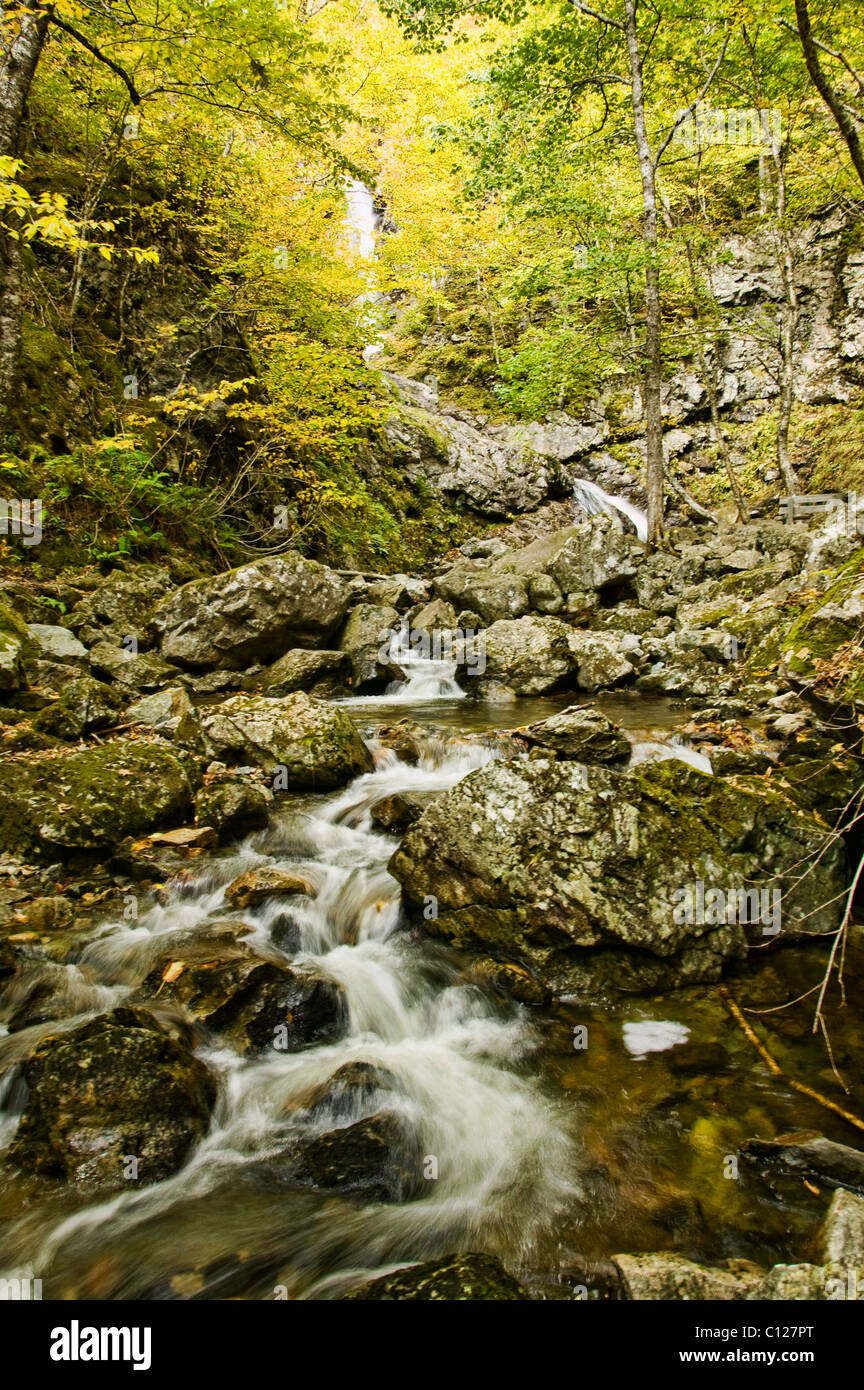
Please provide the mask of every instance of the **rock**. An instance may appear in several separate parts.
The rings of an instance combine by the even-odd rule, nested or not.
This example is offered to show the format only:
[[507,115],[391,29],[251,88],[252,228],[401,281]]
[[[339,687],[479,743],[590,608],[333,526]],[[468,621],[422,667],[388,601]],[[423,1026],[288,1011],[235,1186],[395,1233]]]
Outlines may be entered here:
[[208,848],[214,846],[218,840],[217,832],[211,827],[205,826],[179,828],[171,831],[152,834],[148,838],[153,845],[166,845],[173,848],[183,849],[198,848]]
[[[44,1037],[22,1069],[29,1092],[21,1121],[9,1152],[10,1161],[26,1171],[106,1192],[162,1181],[180,1168],[207,1130],[217,1091],[213,1078],[184,1042],[167,1030],[145,1009],[121,1007],[70,1030]],[[137,1160],[136,1168],[130,1171],[129,1158]]]
[[834,1192],[830,1205],[817,1237],[819,1257],[823,1264],[835,1263],[850,1268],[864,1267],[864,1198],[842,1189]]
[[401,610],[409,608],[414,604],[425,603],[429,597],[429,586],[425,581],[405,574],[396,574],[373,582],[368,587],[368,598],[371,603],[388,606]]
[[613,1259],[622,1277],[626,1297],[635,1301],[652,1300],[679,1301],[701,1300],[726,1301],[745,1298],[760,1282],[759,1274],[741,1275],[719,1268],[700,1265],[671,1252],[634,1255],[614,1255]]
[[480,431],[467,413],[441,415],[407,403],[394,408],[384,427],[393,465],[403,470],[409,481],[423,480],[456,503],[496,519],[534,509],[550,495],[562,495],[568,490],[565,470],[556,461],[542,456],[525,444],[493,437],[487,430]]
[[[223,1035],[240,1053],[295,1052],[309,1046],[332,1043],[345,1033],[347,1011],[341,987],[313,971],[292,969],[283,961],[263,956],[246,943],[214,928],[210,931],[170,943],[170,954],[161,957],[141,986],[142,998],[155,997],[182,1005],[190,1017],[216,1035]],[[228,923],[235,933],[250,930],[245,924]]]
[[745,1296],[748,1301],[825,1301],[846,1297],[848,1270],[837,1266],[823,1267],[802,1263],[791,1265],[776,1264],[762,1280],[749,1290]]
[[[436,896],[439,916],[422,925],[459,945],[527,966],[544,986],[556,992],[591,989],[658,989],[718,978],[724,963],[744,957],[746,934],[737,908],[727,922],[725,893],[757,883],[770,893],[802,860],[813,861],[812,874],[783,899],[782,930],[837,926],[837,896],[844,881],[842,857],[823,825],[766,789],[752,792],[671,761],[640,766],[627,774],[565,762],[495,761],[473,773],[436,800],[409,830],[389,866],[414,905]],[[686,886],[700,883],[724,889],[724,913],[700,911]],[[753,925],[755,940],[762,940],[761,925]]]
[[349,599],[348,586],[334,571],[292,552],[242,566],[221,575],[187,583],[157,606],[153,618],[154,629],[160,636],[163,656],[184,666],[242,669],[252,661],[273,661],[289,648],[319,644],[335,631],[345,614]]
[[[599,633],[571,632],[570,641],[571,649],[578,665],[578,683],[581,688],[592,693],[602,688],[609,688],[620,683],[633,674],[634,666],[628,658],[628,646],[627,637],[616,633]],[[632,655],[632,642],[629,649]]]
[[24,658],[29,655],[31,639],[26,625],[6,603],[0,602],[0,691],[16,691],[25,683]]
[[166,688],[152,695],[147,696],[131,705],[125,712],[125,721],[146,727],[172,734],[185,716],[193,714],[194,707],[185,689],[181,686]]
[[0,785],[0,839],[8,850],[32,851],[44,840],[49,852],[64,849],[93,849],[116,844],[129,835],[143,835],[170,821],[183,819],[189,809],[198,773],[193,761],[186,755],[164,745],[119,738],[103,745],[81,751],[27,755],[26,760],[14,762],[15,774]]
[[570,629],[557,618],[528,616],[513,620],[504,620],[494,623],[485,632],[485,679],[505,684],[518,694],[541,694],[554,689],[575,673],[576,662],[570,643]]
[[516,618],[527,614],[530,608],[527,587],[521,579],[513,575],[497,575],[469,564],[451,570],[436,581],[436,587],[448,607],[454,607],[461,612],[475,613],[480,619],[479,627],[507,618]]
[[154,604],[172,588],[172,581],[166,569],[137,563],[133,574],[117,569],[83,599],[74,606],[68,620],[69,627],[88,644],[101,641],[112,646],[122,646],[125,640],[134,637],[140,641],[149,614]]
[[141,694],[151,693],[176,684],[182,674],[176,667],[147,652],[135,652],[104,642],[97,642],[90,650],[91,668],[97,675],[113,681],[128,691],[130,695],[134,692]]
[[451,1255],[410,1266],[364,1284],[345,1296],[345,1301],[530,1301],[530,1295],[504,1268],[494,1256],[469,1253]]
[[352,671],[350,657],[347,652],[322,650],[310,651],[297,648],[289,651],[255,679],[267,695],[278,697],[304,690],[323,699],[337,688],[350,683]]
[[87,676],[69,681],[57,700],[37,713],[32,722],[34,730],[68,741],[75,741],[91,730],[108,728],[118,723],[122,699],[110,686]]
[[269,803],[264,791],[253,783],[241,777],[221,776],[205,784],[195,797],[195,816],[196,824],[213,827],[222,842],[240,838],[254,831],[266,827],[269,817]]
[[316,891],[306,879],[297,874],[271,868],[259,868],[248,871],[231,882],[225,889],[226,900],[235,909],[254,907],[275,897],[303,895],[314,897]]
[[518,736],[533,746],[548,749],[559,757],[583,763],[611,763],[629,760],[632,745],[617,725],[597,708],[573,705],[546,720],[517,730]]
[[387,1112],[379,1113],[320,1135],[305,1145],[292,1167],[292,1178],[301,1184],[377,1202],[404,1202],[417,1195],[422,1183],[421,1158],[416,1140],[402,1116]]
[[199,711],[200,727],[210,755],[229,763],[253,762],[280,778],[276,790],[331,790],[372,769],[372,757],[348,714],[340,708],[298,692],[280,699],[247,695],[234,696],[220,705]]
[[82,674],[88,670],[90,659],[87,648],[65,627],[55,627],[49,623],[28,623],[28,629],[36,659],[60,666],[67,666]]
[[407,791],[389,796],[376,803],[371,810],[371,818],[376,825],[391,833],[401,834],[422,815],[424,810],[439,793],[435,791]]
[[392,1073],[384,1069],[362,1061],[354,1061],[343,1064],[312,1095],[304,1100],[302,1107],[308,1111],[311,1118],[317,1121],[324,1115],[343,1120],[356,1118],[358,1109],[362,1107],[369,1108],[372,1098],[381,1093],[382,1098],[397,1089],[396,1080]]
[[400,615],[394,607],[362,603],[355,607],[349,615],[340,644],[340,649],[350,660],[353,676],[353,689],[357,691],[380,685],[390,677],[389,662],[381,659],[380,652],[389,650],[390,642],[400,629]]
[[458,627],[456,611],[450,603],[440,598],[435,598],[425,605],[414,615],[411,625],[415,631],[453,631]]
[[489,957],[481,957],[473,961],[473,972],[485,983],[491,986],[500,993],[520,1003],[531,1006],[541,1006],[550,1002],[551,994],[529,971],[510,962],[502,962]]
[[807,1173],[830,1187],[845,1188],[864,1196],[864,1152],[810,1133],[779,1137],[775,1140],[749,1139],[741,1147],[742,1157],[760,1167],[785,1169],[793,1173]]

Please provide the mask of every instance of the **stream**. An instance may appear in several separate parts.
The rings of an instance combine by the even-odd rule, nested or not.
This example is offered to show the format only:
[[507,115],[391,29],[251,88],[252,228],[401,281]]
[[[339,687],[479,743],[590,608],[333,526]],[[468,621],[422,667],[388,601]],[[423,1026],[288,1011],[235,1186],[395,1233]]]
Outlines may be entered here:
[[[336,794],[281,802],[267,829],[182,871],[161,901],[144,900],[138,921],[105,921],[72,964],[44,966],[72,1015],[0,1037],[0,1065],[22,1054],[39,1036],[115,1006],[131,996],[172,937],[178,954],[198,930],[232,915],[255,928],[249,942],[269,956],[285,959],[273,933],[285,908],[273,900],[235,915],[226,908],[223,889],[239,874],[264,864],[301,873],[317,894],[294,900],[292,965],[309,966],[343,986],[349,1027],[337,1043],[249,1057],[212,1045],[198,1054],[219,1077],[220,1095],[209,1134],[177,1175],[95,1204],[66,1188],[49,1198],[13,1176],[0,1191],[0,1219],[5,1227],[1,1274],[49,1279],[53,1298],[336,1298],[361,1276],[454,1250],[489,1250],[545,1298],[570,1298],[585,1281],[584,1266],[624,1250],[675,1248],[690,1258],[776,1261],[799,1254],[825,1200],[798,1182],[783,1191],[752,1180],[724,1181],[722,1159],[748,1137],[810,1126],[843,1141],[845,1128],[761,1069],[710,986],[680,990],[664,999],[566,1000],[540,1011],[504,1002],[461,957],[403,920],[398,885],[386,870],[397,841],[376,829],[369,812],[376,802],[397,792],[444,790],[500,754],[494,731],[548,717],[573,697],[527,699],[500,705],[465,700],[447,665],[423,662],[384,696],[345,702],[373,750],[376,767]],[[281,1157],[291,1146],[384,1109],[399,1115],[416,1138],[425,1181],[413,1201],[366,1203],[296,1185],[285,1178]],[[600,701],[634,742],[634,757],[694,756],[674,733],[687,715],[665,701],[621,696]],[[778,952],[745,985],[760,1006],[793,995],[810,976],[807,949]],[[825,1056],[799,1016],[781,1017],[778,1056],[814,1086],[824,1081]],[[388,1087],[310,1106],[309,1099],[341,1066],[365,1062],[388,1076]],[[406,717],[429,727],[416,767],[376,741],[374,728]],[[10,1142],[20,1106],[8,1074],[0,1105],[0,1144]],[[832,1019],[837,1053],[862,1045],[859,1023]]]

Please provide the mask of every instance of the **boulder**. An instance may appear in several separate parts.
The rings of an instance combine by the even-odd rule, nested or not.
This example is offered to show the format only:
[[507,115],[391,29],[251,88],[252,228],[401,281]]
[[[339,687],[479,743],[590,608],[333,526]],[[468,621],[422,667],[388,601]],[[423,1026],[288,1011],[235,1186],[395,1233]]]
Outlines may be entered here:
[[250,870],[232,881],[225,889],[226,900],[235,909],[253,908],[273,898],[301,895],[314,896],[316,891],[307,880],[298,874],[270,867],[263,867]]
[[404,1202],[417,1195],[422,1184],[422,1162],[417,1141],[403,1117],[389,1112],[381,1112],[322,1134],[304,1145],[291,1170],[294,1181],[325,1191],[336,1191],[372,1202]]
[[72,1029],[44,1037],[22,1067],[29,1094],[8,1158],[18,1167],[48,1179],[62,1180],[106,1193],[161,1181],[177,1171],[206,1132],[217,1092],[216,1082],[180,1036],[162,1025],[145,1009],[121,1007]]
[[131,724],[143,726],[169,735],[175,732],[183,718],[193,713],[194,707],[185,688],[180,686],[166,688],[135,702],[125,711],[125,719]]
[[172,588],[173,583],[167,570],[160,567],[136,564],[132,573],[117,569],[73,607],[68,619],[68,626],[87,644],[103,641],[112,646],[122,646],[131,637],[141,641],[152,606]]
[[96,747],[56,754],[30,754],[14,761],[14,774],[0,783],[0,839],[8,851],[34,851],[43,841],[50,853],[62,849],[94,849],[114,845],[129,835],[137,836],[184,817],[190,805],[198,776],[195,764],[188,756],[164,745],[128,739],[118,739]]
[[[725,895],[758,885],[769,897],[782,892],[782,931],[827,931],[837,926],[837,901],[844,879],[842,854],[824,825],[760,785],[752,791],[673,761],[643,765],[626,774],[572,763],[537,761],[490,762],[436,800],[409,830],[389,866],[412,904],[423,905],[430,895],[437,899],[438,918],[423,921],[426,929],[465,947],[527,966],[545,988],[565,992],[577,989],[658,989],[718,978],[725,962],[743,959],[748,935],[740,908],[727,914]],[[723,890],[724,912],[702,908],[692,886]],[[796,865],[811,860],[812,872],[796,885]],[[759,942],[765,939],[758,920],[748,932]]]
[[18,690],[25,682],[24,659],[31,651],[29,632],[26,625],[11,608],[0,601],[0,691],[6,692]]
[[811,1133],[804,1132],[780,1137],[774,1140],[749,1139],[741,1147],[741,1155],[748,1162],[758,1167],[809,1175],[828,1187],[847,1189],[864,1196],[864,1152]]
[[349,601],[349,587],[337,573],[296,553],[290,552],[242,566],[214,577],[190,582],[163,600],[154,611],[153,626],[160,639],[164,658],[188,668],[216,667],[241,670],[254,661],[273,661],[292,647],[318,645],[332,634],[343,620]]
[[255,678],[255,684],[260,686],[266,694],[277,697],[303,690],[323,699],[338,687],[350,684],[352,672],[350,657],[347,652],[322,650],[313,651],[296,648],[287,652],[266,670]]
[[496,1258],[487,1254],[466,1253],[449,1255],[404,1268],[364,1284],[345,1296],[345,1301],[530,1301],[529,1293],[504,1268]]
[[37,713],[32,721],[34,730],[68,741],[75,741],[92,729],[108,728],[120,722],[119,710],[123,700],[111,687],[88,676],[70,680],[64,687],[58,699]]
[[372,769],[373,759],[346,711],[298,691],[281,699],[239,694],[216,706],[199,711],[200,728],[210,756],[229,763],[257,763],[269,774],[279,774],[278,790],[331,790]]
[[212,826],[221,841],[225,842],[240,838],[252,832],[266,827],[269,817],[269,802],[264,790],[245,778],[225,775],[212,780],[199,790],[195,798],[195,820],[197,825]]
[[427,806],[440,793],[428,791],[407,791],[389,796],[376,803],[371,810],[371,818],[376,825],[390,833],[401,834],[422,815]]
[[629,658],[639,650],[637,640],[628,635],[611,632],[599,633],[572,631],[570,637],[571,650],[578,665],[578,683],[581,688],[592,693],[602,688],[609,688],[621,683],[634,673],[634,666]]
[[612,1258],[622,1277],[625,1296],[631,1300],[699,1301],[703,1300],[724,1301],[743,1299],[761,1282],[759,1272],[737,1273],[724,1269],[700,1265],[671,1252],[634,1255],[617,1255]]
[[229,927],[237,934],[250,930],[242,924],[225,923],[225,932],[214,928],[171,943],[169,952],[159,958],[140,988],[142,997],[169,1000],[183,1007],[189,1017],[213,1033],[225,1037],[240,1053],[295,1052],[309,1046],[332,1043],[345,1033],[347,1011],[341,986],[313,971],[294,969],[283,961],[265,957],[236,935],[232,941]]
[[533,746],[546,749],[560,758],[595,764],[628,761],[631,751],[631,744],[618,726],[598,709],[588,706],[572,706],[545,720],[517,730],[518,737]]
[[532,616],[495,622],[485,632],[485,679],[507,685],[517,694],[541,694],[560,686],[575,673],[577,663],[570,643],[570,629],[560,619]]
[[90,655],[91,668],[96,675],[115,682],[119,686],[125,688],[130,698],[136,692],[141,695],[158,691],[176,684],[182,673],[179,669],[150,653],[134,651],[101,640],[91,648]]
[[396,608],[385,605],[361,603],[351,610],[340,643],[340,649],[350,660],[353,678],[353,689],[358,691],[381,684],[392,677],[388,662],[380,659],[382,649],[388,652],[390,643],[399,630],[401,620]]

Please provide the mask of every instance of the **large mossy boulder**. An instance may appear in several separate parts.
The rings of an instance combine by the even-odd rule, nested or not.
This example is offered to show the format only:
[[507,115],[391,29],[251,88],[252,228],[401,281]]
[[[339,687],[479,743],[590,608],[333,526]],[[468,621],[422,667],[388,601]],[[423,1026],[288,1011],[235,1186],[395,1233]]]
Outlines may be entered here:
[[530,1295],[504,1268],[496,1258],[486,1254],[467,1253],[449,1255],[404,1268],[364,1284],[347,1295],[345,1301],[530,1301]]
[[151,609],[173,586],[169,572],[162,567],[143,565],[138,563],[131,573],[121,570],[114,571],[73,608],[67,624],[87,645],[101,640],[115,646],[124,644],[124,640],[132,637],[141,638]]
[[[557,992],[578,989],[659,989],[718,978],[725,963],[743,958],[748,935],[765,944],[764,926],[774,929],[774,892],[781,894],[781,930],[790,935],[836,929],[839,895],[844,884],[842,852],[822,822],[793,806],[755,777],[746,786],[705,775],[677,762],[645,765],[624,774],[570,762],[491,762],[436,800],[409,830],[389,866],[414,905],[437,901],[437,919],[424,912],[424,926],[463,947],[526,965],[543,985]],[[739,907],[737,894],[752,888],[766,891],[766,922],[746,925],[754,902]],[[722,890],[722,913],[708,892]]]
[[349,715],[341,708],[298,692],[280,699],[240,694],[219,705],[199,711],[200,729],[211,756],[228,763],[256,763],[271,774],[280,774],[279,790],[333,790],[372,768],[373,760]]
[[206,1132],[217,1092],[215,1080],[178,1034],[167,1029],[145,1009],[121,1007],[72,1029],[43,1038],[22,1069],[29,1094],[8,1156],[11,1162],[26,1171],[105,1192],[159,1182],[177,1171]]
[[24,671],[24,659],[32,652],[32,642],[27,626],[10,606],[0,600],[0,692],[9,692],[18,690],[26,681]]
[[329,568],[291,552],[242,566],[211,578],[191,581],[157,605],[152,623],[160,638],[165,659],[192,668],[242,669],[255,662],[273,662],[290,648],[320,644],[337,629],[347,610],[350,592],[344,580]]
[[188,812],[198,778],[197,765],[189,756],[161,744],[124,738],[81,751],[33,753],[10,759],[0,789],[0,841],[8,851],[35,851],[41,843],[54,853],[59,849],[92,850],[115,845],[126,837],[144,834],[165,824],[178,821]]
[[108,728],[120,722],[118,713],[123,701],[111,687],[88,676],[82,676],[65,684],[58,699],[38,712],[33,720],[33,728],[39,732],[68,741],[75,741],[91,730]]

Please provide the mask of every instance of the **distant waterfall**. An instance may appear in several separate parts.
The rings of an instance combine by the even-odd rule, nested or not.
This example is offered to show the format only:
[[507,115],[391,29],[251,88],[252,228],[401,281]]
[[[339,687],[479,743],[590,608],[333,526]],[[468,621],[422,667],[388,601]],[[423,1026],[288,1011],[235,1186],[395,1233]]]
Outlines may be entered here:
[[382,220],[380,214],[376,211],[373,193],[362,181],[355,179],[348,179],[345,186],[346,206],[345,221],[349,229],[351,247],[359,258],[366,260],[373,260],[375,255],[376,237]]
[[628,518],[635,528],[639,540],[645,542],[647,538],[647,516],[644,511],[624,498],[608,494],[596,484],[586,479],[578,478],[574,480],[573,493],[573,501],[589,515],[602,514],[612,516],[616,511]]

